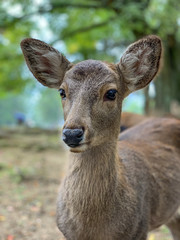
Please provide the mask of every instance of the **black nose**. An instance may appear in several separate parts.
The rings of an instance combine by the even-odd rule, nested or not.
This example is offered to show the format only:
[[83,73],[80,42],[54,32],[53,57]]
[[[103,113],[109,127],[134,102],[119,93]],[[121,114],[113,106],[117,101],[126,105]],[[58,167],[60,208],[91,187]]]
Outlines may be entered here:
[[65,143],[69,146],[73,148],[73,147],[77,147],[82,139],[83,139],[84,131],[83,129],[65,129],[63,130],[63,134],[62,138]]

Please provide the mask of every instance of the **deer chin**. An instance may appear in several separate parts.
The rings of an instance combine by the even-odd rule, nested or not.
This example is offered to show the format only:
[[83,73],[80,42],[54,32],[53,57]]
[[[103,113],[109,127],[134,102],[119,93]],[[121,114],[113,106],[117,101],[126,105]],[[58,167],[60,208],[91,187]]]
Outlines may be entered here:
[[89,149],[89,147],[90,143],[88,141],[87,143],[83,143],[78,146],[74,147],[70,147],[70,152],[78,153],[83,152]]

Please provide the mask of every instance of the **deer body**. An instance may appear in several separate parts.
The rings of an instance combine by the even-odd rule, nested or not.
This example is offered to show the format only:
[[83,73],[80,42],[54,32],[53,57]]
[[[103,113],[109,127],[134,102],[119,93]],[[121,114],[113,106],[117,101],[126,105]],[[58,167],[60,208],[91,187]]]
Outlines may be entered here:
[[121,132],[129,128],[138,124],[143,121],[145,121],[148,117],[146,116],[134,113],[126,112],[122,112],[121,115],[121,127],[120,125]]
[[63,130],[63,139],[70,148],[71,152],[69,170],[61,186],[58,200],[57,215],[57,224],[67,240],[145,240],[149,231],[163,224],[168,224],[175,240],[180,240],[180,227],[179,216],[175,215],[180,204],[180,120],[158,119],[148,120],[124,132],[120,137],[120,142],[118,138],[120,127],[122,101],[129,93],[144,87],[154,78],[158,71],[162,52],[160,39],[155,36],[150,36],[130,45],[117,65],[94,60],[87,60],[74,65],[70,62],[56,50],[48,45],[38,40],[28,39],[22,41],[21,45],[27,64],[34,75],[43,85],[59,89],[63,104],[65,122]]
[[[122,136],[123,140],[117,142],[117,146],[112,144],[100,146],[84,153],[72,153],[70,165],[70,170],[61,188],[58,203],[58,216],[57,221],[59,227],[67,239],[129,239],[141,239],[145,240],[147,236],[147,232],[168,222],[174,214],[180,204],[180,160],[177,148],[173,145],[161,143],[154,136],[153,143],[147,141],[149,132],[147,132],[147,136],[137,139],[133,139],[128,136]],[[153,129],[158,123],[161,127],[161,134],[163,135],[164,129],[169,126],[169,119],[163,120],[159,118],[156,122],[149,121]],[[172,127],[175,127],[172,136],[177,135],[180,129],[176,127],[180,122],[177,120],[172,120]],[[135,126],[133,131],[137,130]],[[157,151],[159,156],[157,159]],[[169,158],[168,162],[165,160]]]

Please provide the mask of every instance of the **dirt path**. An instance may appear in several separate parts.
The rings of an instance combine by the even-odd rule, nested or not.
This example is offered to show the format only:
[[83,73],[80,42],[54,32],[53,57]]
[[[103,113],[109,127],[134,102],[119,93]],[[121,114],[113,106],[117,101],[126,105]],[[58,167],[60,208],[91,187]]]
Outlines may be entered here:
[[[67,162],[67,152],[63,147],[63,143],[58,143],[59,139],[59,132],[37,131],[38,132],[20,130],[20,132],[12,131],[0,131],[0,240],[63,240],[62,236],[56,226],[56,220],[55,218],[57,194],[60,182],[65,172],[65,166]],[[149,236],[149,240],[172,240],[168,231],[164,226],[162,229],[154,232]]]

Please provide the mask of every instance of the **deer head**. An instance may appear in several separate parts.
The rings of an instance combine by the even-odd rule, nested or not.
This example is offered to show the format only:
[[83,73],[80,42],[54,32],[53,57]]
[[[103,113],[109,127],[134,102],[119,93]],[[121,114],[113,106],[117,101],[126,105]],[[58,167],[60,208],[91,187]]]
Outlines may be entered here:
[[64,56],[55,49],[43,42],[33,39],[26,39],[21,42],[21,46],[27,65],[37,80],[47,87],[55,88],[59,89],[63,105],[65,123],[63,129],[63,139],[73,152],[80,152],[101,144],[105,142],[113,142],[117,141],[118,136],[120,129],[120,120],[122,104],[123,99],[130,93],[134,91],[145,87],[156,75],[159,69],[162,50],[161,40],[156,36],[148,36],[130,45],[121,58],[119,63],[113,64],[95,60],[88,60],[73,64],[68,61]]

